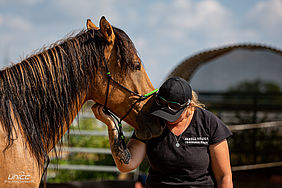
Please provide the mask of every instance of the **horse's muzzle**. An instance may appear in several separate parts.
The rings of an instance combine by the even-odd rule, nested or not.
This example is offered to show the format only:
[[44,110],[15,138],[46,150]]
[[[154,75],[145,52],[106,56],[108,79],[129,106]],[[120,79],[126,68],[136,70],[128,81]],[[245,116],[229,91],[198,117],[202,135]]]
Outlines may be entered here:
[[137,117],[137,120],[138,128],[135,129],[135,133],[138,138],[144,140],[148,140],[152,138],[153,137],[157,137],[161,135],[165,126],[163,120],[149,113],[154,100],[154,97],[152,97],[145,103],[142,109],[139,113]]

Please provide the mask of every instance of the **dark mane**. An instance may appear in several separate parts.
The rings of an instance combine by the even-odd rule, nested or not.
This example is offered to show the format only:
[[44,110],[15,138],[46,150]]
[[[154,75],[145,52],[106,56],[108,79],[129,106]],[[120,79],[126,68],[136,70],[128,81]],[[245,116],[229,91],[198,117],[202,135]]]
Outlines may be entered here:
[[[37,159],[39,167],[43,167],[42,156],[44,159],[48,158],[48,148],[54,147],[61,137],[63,133],[63,127],[71,125],[71,118],[77,114],[83,101],[81,96],[87,93],[87,88],[96,75],[97,71],[105,71],[103,62],[104,58],[104,49],[107,43],[99,31],[89,30],[90,31],[83,30],[75,36],[67,38],[55,44],[51,45],[49,49],[45,49],[38,53],[33,55],[19,63],[0,72],[0,121],[4,129],[7,133],[7,149],[13,144],[13,140],[17,137],[12,133],[16,129],[12,119],[12,113],[14,113],[15,119],[19,124],[24,136],[27,140],[26,144]],[[132,69],[132,58],[130,55],[135,48],[128,36],[121,29],[113,28],[116,36],[115,46],[122,71],[120,75]]]

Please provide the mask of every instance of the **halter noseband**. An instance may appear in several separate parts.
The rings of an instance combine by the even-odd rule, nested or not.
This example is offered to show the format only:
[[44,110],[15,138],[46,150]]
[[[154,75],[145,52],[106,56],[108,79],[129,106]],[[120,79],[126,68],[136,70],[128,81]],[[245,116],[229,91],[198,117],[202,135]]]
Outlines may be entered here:
[[[129,114],[137,103],[144,100],[148,98],[154,94],[159,90],[157,89],[156,89],[144,95],[141,95],[125,87],[116,81],[111,77],[111,74],[108,68],[107,62],[105,58],[104,57],[104,61],[106,70],[107,79],[108,77],[106,92],[106,96],[105,100],[104,107],[103,111],[107,114],[111,116],[118,122],[118,127],[115,122],[116,129],[118,130],[118,138],[121,140],[124,147],[124,148],[126,147],[125,142],[125,138],[122,129],[122,123],[121,123]],[[110,81],[112,81],[120,87],[132,94],[136,96],[138,96],[138,98],[132,105],[125,115],[120,118],[119,118],[112,112],[107,108],[107,104],[109,92]]]

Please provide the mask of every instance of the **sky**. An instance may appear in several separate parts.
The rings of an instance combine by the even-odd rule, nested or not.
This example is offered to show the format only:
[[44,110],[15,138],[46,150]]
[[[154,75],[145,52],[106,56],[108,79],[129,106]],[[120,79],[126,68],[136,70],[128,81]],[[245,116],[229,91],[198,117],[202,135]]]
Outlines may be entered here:
[[282,50],[282,0],[167,0],[79,0],[0,0],[0,69],[19,62],[36,51],[61,39],[73,32],[77,32],[85,28],[86,19],[90,18],[97,26],[101,17],[105,16],[111,24],[123,30],[130,36],[136,47],[148,74],[154,86],[158,87],[166,77],[179,63],[193,55],[206,50],[239,43],[251,43],[267,45]]

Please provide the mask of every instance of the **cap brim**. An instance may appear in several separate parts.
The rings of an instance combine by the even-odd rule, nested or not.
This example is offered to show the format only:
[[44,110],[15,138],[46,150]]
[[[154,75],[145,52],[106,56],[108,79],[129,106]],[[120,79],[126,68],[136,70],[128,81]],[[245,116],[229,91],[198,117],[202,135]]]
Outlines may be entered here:
[[155,104],[153,104],[152,108],[150,109],[152,109],[150,114],[151,114],[158,117],[170,122],[175,122],[181,115],[185,109],[185,108],[180,109],[180,110],[175,113],[174,113],[166,107],[161,107]]

